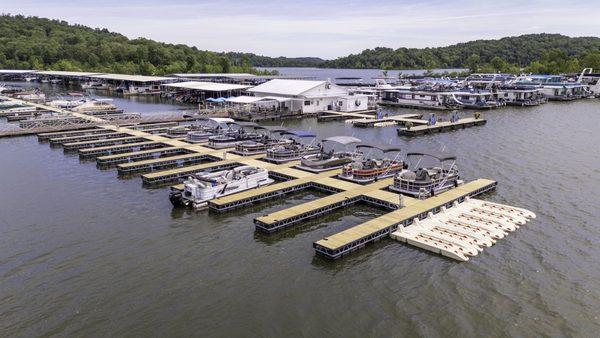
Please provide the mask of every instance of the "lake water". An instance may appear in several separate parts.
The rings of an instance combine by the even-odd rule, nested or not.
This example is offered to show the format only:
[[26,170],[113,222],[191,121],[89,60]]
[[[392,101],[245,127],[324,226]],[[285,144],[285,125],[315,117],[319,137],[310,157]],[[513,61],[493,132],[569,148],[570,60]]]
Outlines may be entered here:
[[[404,149],[444,149],[457,155],[462,177],[468,180],[482,177],[498,180],[498,189],[484,198],[533,210],[539,217],[464,264],[387,239],[333,263],[315,256],[312,242],[382,214],[381,210],[365,206],[348,208],[307,223],[294,229],[269,236],[254,232],[253,218],[317,198],[321,194],[308,191],[222,215],[173,209],[168,201],[168,188],[144,189],[140,178],[118,179],[115,170],[97,170],[94,162],[80,162],[77,156],[65,156],[61,149],[51,149],[33,137],[0,139],[0,336],[327,336],[509,336],[593,337],[600,331],[600,230],[598,226],[600,177],[600,100],[585,100],[569,103],[553,103],[531,108],[506,108],[482,113],[488,125],[413,139],[397,137],[393,127],[362,129],[340,122],[317,123],[316,119],[285,121],[283,125],[313,130],[321,136],[354,135],[364,140],[398,144]],[[137,110],[159,110],[155,103],[136,103]],[[413,112],[405,108],[387,112]]]

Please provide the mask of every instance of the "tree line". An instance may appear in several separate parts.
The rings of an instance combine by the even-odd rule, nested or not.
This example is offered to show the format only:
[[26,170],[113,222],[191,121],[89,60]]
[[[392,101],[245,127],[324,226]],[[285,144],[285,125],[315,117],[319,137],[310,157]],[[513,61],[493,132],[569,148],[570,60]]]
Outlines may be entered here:
[[428,69],[467,68],[474,72],[493,72],[518,73],[522,71],[545,74],[574,73],[586,68],[600,69],[600,37],[583,37],[573,38],[557,34],[534,34],[491,40],[478,40],[445,47],[429,48],[401,48],[395,49],[379,47],[365,50],[361,53],[326,61],[315,57],[288,58],[284,57],[273,58],[249,53],[216,53],[181,44],[168,44],[142,38],[132,39],[105,29],[95,29],[79,25],[71,25],[64,21],[33,17],[0,15],[0,67],[7,69],[25,69],[79,71],[152,75],[161,75],[175,73],[218,73],[245,72],[257,74],[273,74],[277,72],[259,71],[254,67],[313,67],[391,69]]
[[201,50],[181,44],[166,44],[143,38],[129,39],[123,35],[103,29],[95,29],[80,25],[71,25],[64,21],[33,17],[0,15],[0,67],[6,69],[25,69],[75,71],[93,71],[107,73],[140,74],[145,75],[161,75],[173,73],[226,73],[235,72],[266,73],[257,71],[246,56],[233,59],[222,53]]
[[522,71],[546,74],[568,73],[581,71],[583,67],[588,67],[600,69],[600,38],[594,37],[580,37],[574,38],[558,34],[530,34],[514,37],[508,37],[496,40],[478,40],[445,47],[429,48],[401,48],[395,49],[379,47],[374,49],[367,49],[362,52],[322,63],[319,67],[344,68],[405,69],[432,69],[467,68],[475,72],[497,72],[518,73]]

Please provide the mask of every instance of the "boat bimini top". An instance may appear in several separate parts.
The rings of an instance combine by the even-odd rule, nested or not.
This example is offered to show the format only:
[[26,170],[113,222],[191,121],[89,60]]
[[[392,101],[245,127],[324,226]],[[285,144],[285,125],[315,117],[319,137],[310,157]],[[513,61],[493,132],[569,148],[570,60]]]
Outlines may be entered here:
[[341,144],[347,146],[347,145],[360,143],[363,142],[359,139],[354,137],[348,136],[335,136],[323,139],[323,142],[333,142]]
[[407,152],[407,157],[412,156],[422,156],[420,157],[426,156],[434,158],[440,161],[441,162],[452,160],[456,160],[456,156],[448,153],[440,152],[409,152],[408,154]]
[[376,149],[382,151],[383,153],[394,152],[400,152],[401,148],[396,146],[388,145],[378,145],[363,143],[360,144],[355,147],[358,148]]

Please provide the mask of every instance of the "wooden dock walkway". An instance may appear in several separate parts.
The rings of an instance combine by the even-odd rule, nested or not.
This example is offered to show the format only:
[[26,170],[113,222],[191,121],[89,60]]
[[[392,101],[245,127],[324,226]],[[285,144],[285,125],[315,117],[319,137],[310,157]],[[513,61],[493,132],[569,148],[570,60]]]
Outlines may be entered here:
[[455,130],[462,129],[469,127],[476,126],[484,125],[488,122],[486,120],[481,118],[477,119],[471,117],[469,118],[464,118],[454,122],[446,121],[439,121],[434,125],[420,125],[414,126],[410,128],[404,127],[396,129],[399,136],[415,136],[427,134],[436,133]]

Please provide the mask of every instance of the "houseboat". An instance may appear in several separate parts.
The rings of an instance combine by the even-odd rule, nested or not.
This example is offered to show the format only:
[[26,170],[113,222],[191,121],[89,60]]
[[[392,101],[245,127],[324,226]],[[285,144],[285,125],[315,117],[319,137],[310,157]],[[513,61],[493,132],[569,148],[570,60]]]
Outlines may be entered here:
[[600,98],[600,73],[593,73],[593,68],[585,68],[582,72],[577,79],[577,83],[578,82],[584,85],[586,90],[590,94],[588,95],[593,97]]
[[[464,183],[459,177],[458,170],[455,165],[456,157],[445,153],[417,152],[409,152],[406,157],[408,163],[408,170],[405,170],[395,175],[393,185],[389,186],[389,189],[415,198],[424,199],[458,186]],[[439,164],[435,166],[420,166],[424,158],[431,158],[437,161]],[[414,165],[410,162],[417,159]]]
[[516,106],[535,106],[546,102],[547,100],[545,96],[542,92],[541,86],[535,86],[513,85],[505,84],[507,85],[501,85],[494,90],[494,97],[499,101],[507,105]]
[[548,100],[559,101],[570,101],[580,99],[585,97],[589,94],[585,91],[585,86],[580,83],[568,82],[563,81],[562,76],[548,75],[527,75],[525,76],[521,76],[514,80],[514,84],[519,85],[536,85],[541,86],[541,91]]
[[505,104],[499,100],[493,92],[486,90],[472,90],[464,89],[451,92],[451,95],[459,106],[466,109],[494,109],[500,107]]
[[412,108],[443,110],[452,110],[461,108],[462,104],[455,99],[452,92],[444,91],[439,91],[423,89],[421,90],[416,90],[409,86],[405,86],[394,89],[389,89],[381,91],[381,98],[379,102],[380,105],[388,105]]

